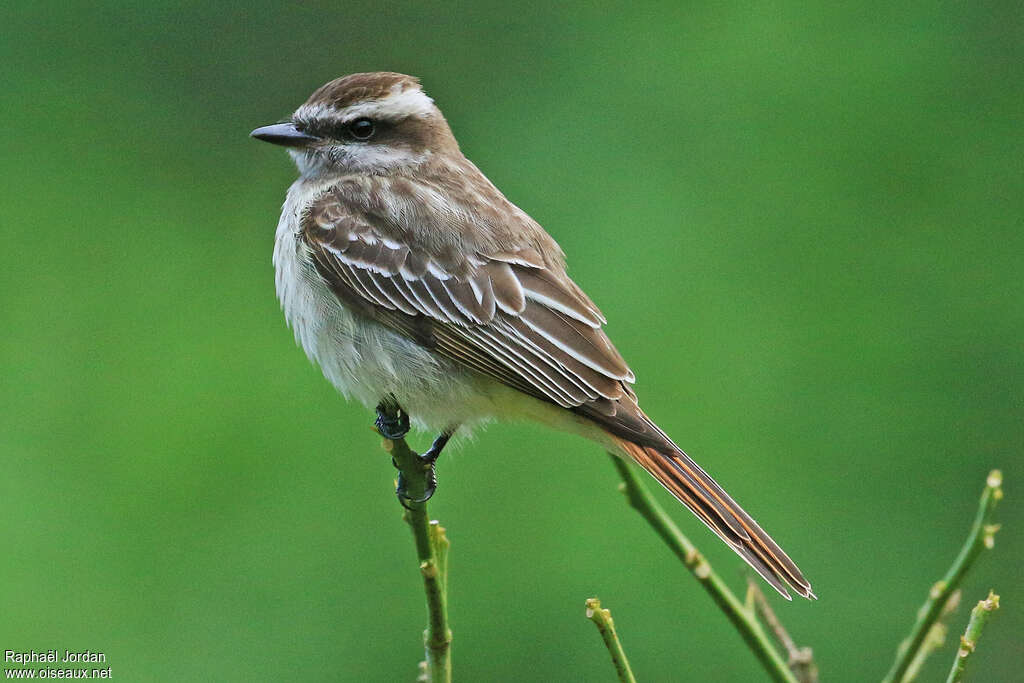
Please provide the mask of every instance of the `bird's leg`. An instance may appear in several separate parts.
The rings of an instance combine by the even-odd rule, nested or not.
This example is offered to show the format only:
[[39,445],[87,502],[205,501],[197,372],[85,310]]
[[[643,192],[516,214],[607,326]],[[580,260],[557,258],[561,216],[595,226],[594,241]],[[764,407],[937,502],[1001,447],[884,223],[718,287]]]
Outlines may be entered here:
[[436,491],[437,481],[435,466],[436,461],[450,438],[454,429],[443,432],[435,438],[430,448],[418,457],[425,471],[425,481],[423,495],[417,499],[408,495],[404,479],[400,469],[399,473],[396,494],[403,505],[407,507],[406,502],[415,503],[423,503],[430,499]]
[[[435,438],[430,448],[422,454],[414,454],[424,471],[423,495],[419,497],[413,497],[409,495],[405,478],[402,469],[393,457],[392,461],[394,466],[399,470],[396,493],[401,504],[408,509],[408,503],[423,503],[430,499],[436,490],[437,482],[435,463],[457,427],[450,427]],[[393,441],[401,439],[409,432],[409,415],[392,400],[386,400],[377,405],[377,418],[375,423],[382,436]]]
[[434,439],[430,448],[420,456],[423,460],[432,464],[436,461],[453,434],[455,428],[449,428]]

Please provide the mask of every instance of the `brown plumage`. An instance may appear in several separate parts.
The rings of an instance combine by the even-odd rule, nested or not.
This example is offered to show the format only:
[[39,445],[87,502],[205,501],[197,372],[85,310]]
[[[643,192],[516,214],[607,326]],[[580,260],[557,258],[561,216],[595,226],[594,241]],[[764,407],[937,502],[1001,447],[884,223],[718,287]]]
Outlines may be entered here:
[[[463,155],[441,113],[421,91],[417,79],[395,73],[351,75],[320,87],[293,117],[292,128],[275,127],[273,141],[302,149],[293,154],[304,176],[292,188],[277,236],[278,292],[305,348],[343,392],[363,389],[369,375],[380,385],[380,375],[422,357],[444,359],[449,373],[467,373],[459,391],[478,391],[482,378],[513,389],[585,426],[583,431],[644,467],[786,598],[788,587],[804,597],[813,597],[810,586],[793,562],[729,496],[640,410],[631,386],[635,377],[602,328],[606,321],[599,309],[567,275],[563,252],[543,228],[512,203]],[[323,330],[317,316],[324,316],[320,288],[326,288],[355,319],[336,329]],[[375,375],[357,364],[327,371],[343,349],[354,349],[358,361],[373,367]],[[397,395],[406,390],[400,377],[373,390]],[[372,135],[359,138],[354,121],[371,121]],[[379,337],[379,325],[397,337]]]

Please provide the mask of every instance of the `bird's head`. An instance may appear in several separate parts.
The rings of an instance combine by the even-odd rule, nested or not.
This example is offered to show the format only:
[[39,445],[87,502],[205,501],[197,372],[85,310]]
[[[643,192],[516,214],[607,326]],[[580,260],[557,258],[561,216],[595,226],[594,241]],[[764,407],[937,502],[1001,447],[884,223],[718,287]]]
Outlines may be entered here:
[[252,130],[251,136],[264,141],[288,147],[302,175],[308,177],[347,173],[388,174],[411,170],[439,155],[458,153],[458,146],[442,114],[414,77],[390,72],[352,74],[329,82],[319,88],[284,122]]

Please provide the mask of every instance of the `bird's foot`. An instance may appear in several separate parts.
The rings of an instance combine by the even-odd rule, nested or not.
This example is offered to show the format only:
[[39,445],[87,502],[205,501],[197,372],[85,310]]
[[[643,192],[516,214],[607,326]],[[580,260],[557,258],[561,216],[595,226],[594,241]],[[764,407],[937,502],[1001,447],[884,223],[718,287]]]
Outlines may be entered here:
[[400,407],[393,403],[383,401],[376,406],[377,416],[375,422],[376,428],[384,438],[394,441],[404,438],[410,428],[409,415]]
[[[438,458],[451,436],[451,432],[444,432],[435,439],[429,449],[422,454],[417,456],[419,462],[424,470],[424,481],[422,495],[416,497],[409,495],[405,478],[400,468],[396,490],[396,495],[403,506],[409,509],[409,503],[424,503],[432,497],[437,487],[437,479],[435,465]],[[398,464],[393,460],[393,464],[398,468]]]

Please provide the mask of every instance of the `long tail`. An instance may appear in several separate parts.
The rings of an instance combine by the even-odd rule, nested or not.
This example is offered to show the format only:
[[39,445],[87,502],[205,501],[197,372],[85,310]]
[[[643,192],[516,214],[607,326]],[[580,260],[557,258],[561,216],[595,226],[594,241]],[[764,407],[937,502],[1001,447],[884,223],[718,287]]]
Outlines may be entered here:
[[809,583],[792,560],[726,492],[686,454],[669,442],[673,447],[642,446],[620,437],[612,438],[621,451],[649,472],[669,491],[724,541],[785,598],[790,599],[787,587],[806,598],[816,599]]

